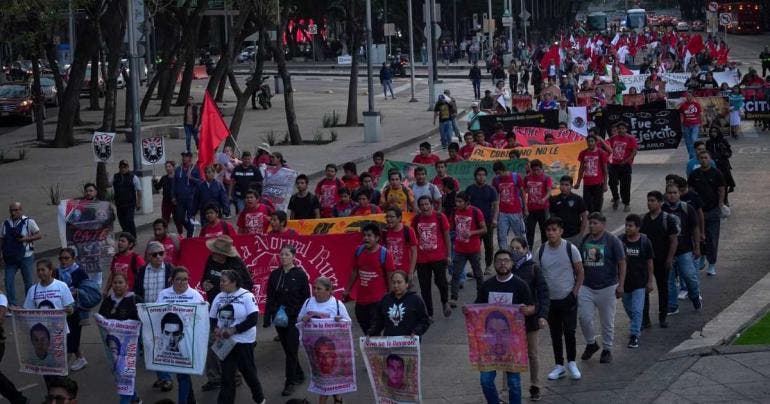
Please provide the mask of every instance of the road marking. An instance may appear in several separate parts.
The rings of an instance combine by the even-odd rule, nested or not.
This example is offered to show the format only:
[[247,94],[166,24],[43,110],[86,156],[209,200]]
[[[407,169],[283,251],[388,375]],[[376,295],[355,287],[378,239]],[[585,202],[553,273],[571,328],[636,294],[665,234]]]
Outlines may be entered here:
[[766,146],[743,146],[738,149],[738,153],[741,154],[765,154],[770,153],[770,147]]

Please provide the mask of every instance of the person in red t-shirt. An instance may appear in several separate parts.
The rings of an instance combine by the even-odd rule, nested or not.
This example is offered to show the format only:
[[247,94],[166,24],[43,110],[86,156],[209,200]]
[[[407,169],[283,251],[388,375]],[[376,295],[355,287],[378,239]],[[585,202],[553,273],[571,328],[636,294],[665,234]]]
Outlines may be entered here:
[[343,165],[343,170],[344,174],[342,178],[342,182],[344,183],[346,188],[350,191],[351,195],[355,194],[358,189],[360,185],[359,177],[357,171],[357,165],[353,162],[348,162]]
[[244,193],[245,197],[245,206],[238,216],[237,220],[238,234],[247,234],[262,235],[267,234],[270,223],[270,219],[271,209],[264,204],[260,202],[260,194],[257,190],[251,189]]
[[270,223],[271,229],[269,234],[274,235],[295,236],[299,234],[296,231],[287,227],[287,222],[288,218],[286,212],[278,210],[271,213],[270,216]]
[[373,161],[374,165],[373,165],[367,170],[369,174],[371,174],[374,180],[374,183],[377,184],[381,175],[382,175],[384,168],[384,154],[382,151],[378,151],[373,154]]
[[579,153],[578,160],[580,163],[577,180],[574,188],[579,189],[582,181],[584,185],[583,192],[583,198],[588,212],[601,212],[603,203],[603,195],[608,189],[608,157],[607,153],[597,147],[598,141],[596,135],[590,135],[586,138],[587,148]]
[[337,170],[336,165],[332,164],[327,164],[325,168],[325,178],[318,182],[315,188],[315,194],[320,203],[320,210],[321,218],[329,218],[334,217],[333,212],[335,206],[339,200],[338,190],[346,186],[344,184],[340,179],[336,178]]
[[[178,234],[168,233],[168,222],[164,219],[160,218],[153,221],[153,232],[154,236],[152,240],[148,240],[148,244],[153,241],[160,242],[164,247],[166,261],[173,265],[177,264],[180,242],[180,237]],[[145,252],[145,260],[150,259]],[[146,247],[144,251],[148,251]]]
[[486,139],[484,132],[479,131],[481,132],[478,132],[474,133],[474,143],[477,145],[485,147],[493,147],[492,143],[487,142]]
[[357,247],[355,253],[355,263],[349,279],[343,293],[345,299],[349,298],[352,287],[357,283],[356,296],[355,315],[365,335],[374,323],[379,302],[389,289],[389,274],[394,271],[393,255],[384,247],[379,244],[380,236],[380,229],[377,223],[368,223],[362,228],[363,244]]
[[107,296],[112,285],[112,273],[121,273],[126,274],[129,291],[134,289],[134,281],[137,270],[145,266],[145,260],[138,254],[133,251],[136,243],[134,236],[126,232],[122,232],[117,234],[117,252],[114,256],[110,266],[110,269],[107,280],[103,284],[103,295]]
[[218,205],[213,203],[208,205],[204,208],[204,212],[206,220],[206,224],[201,229],[199,235],[200,237],[209,238],[215,238],[221,235],[227,235],[233,237],[236,233],[235,228],[229,223],[221,219],[220,211]]
[[498,217],[489,219],[494,228],[495,222],[497,226],[497,231],[498,245],[507,246],[509,233],[513,232],[514,236],[523,236],[527,233],[524,221],[524,210],[526,209],[524,197],[524,189],[523,180],[519,174],[509,171],[508,167],[502,161],[498,161],[493,164],[493,170],[496,175],[492,182],[492,186],[497,192],[499,196],[499,210]]
[[433,313],[431,278],[433,278],[439,292],[444,316],[448,317],[452,311],[448,303],[448,286],[446,277],[448,264],[452,261],[449,255],[450,239],[450,226],[446,216],[442,213],[434,211],[431,196],[425,195],[418,199],[419,212],[413,219],[411,227],[416,231],[418,243],[418,253],[416,267],[422,297],[425,302],[428,314],[432,319]]
[[455,184],[455,190],[460,189],[459,181],[455,178],[448,175],[447,170],[447,163],[443,161],[436,162],[434,166],[437,174],[436,175],[431,182],[432,184],[436,185],[440,190],[443,185],[443,179],[448,178],[452,179]]
[[403,212],[400,208],[394,207],[390,207],[385,211],[386,231],[381,242],[393,255],[395,269],[403,271],[408,275],[408,283],[413,286],[417,256],[417,238],[414,230],[402,224],[403,216]]
[[507,147],[506,134],[502,126],[503,125],[498,124],[494,133],[491,137],[489,141],[492,145],[492,147],[499,149],[503,149]]
[[[506,136],[506,145],[502,148],[511,149],[522,147],[522,145],[517,141],[515,132],[511,130]],[[546,140],[548,135],[547,133],[546,138]]]
[[694,142],[699,138],[699,131],[701,124],[701,118],[702,108],[701,104],[695,100],[692,90],[688,90],[686,94],[686,101],[679,106],[680,115],[682,122],[682,132],[688,154],[688,158],[691,159],[695,158],[695,153]]
[[546,239],[545,228],[545,224],[549,203],[550,192],[553,186],[553,182],[551,178],[545,175],[543,165],[540,160],[536,159],[530,162],[531,173],[525,177],[523,182],[526,195],[525,219],[526,229],[526,235],[529,245],[533,245],[535,226],[539,225],[541,237],[541,243],[545,243]]
[[419,154],[414,157],[412,162],[418,164],[434,164],[440,160],[439,156],[431,153],[431,146],[429,142],[424,142],[419,144]]
[[381,209],[376,205],[372,204],[370,200],[371,198],[372,190],[368,189],[360,189],[357,195],[358,201],[358,205],[352,211],[349,216],[361,216],[381,213]]
[[456,207],[452,219],[455,231],[453,266],[451,285],[451,295],[450,306],[454,308],[457,304],[460,284],[465,265],[469,260],[474,276],[480,281],[476,282],[478,292],[482,285],[483,273],[480,263],[481,241],[481,236],[487,232],[483,213],[477,208],[470,204],[469,198],[465,192],[458,192],[456,196]]
[[466,132],[464,135],[464,139],[465,143],[460,149],[459,154],[462,159],[467,160],[471,157],[475,146],[474,135],[470,132]]
[[[612,150],[609,161],[609,185],[612,195],[612,205],[615,211],[618,207],[619,200],[622,200],[624,207],[624,212],[630,212],[630,190],[632,178],[632,165],[638,149],[636,138],[634,136],[627,134],[627,124],[623,122],[616,123],[617,133],[607,140]],[[618,192],[618,184],[620,188],[620,192]]]
[[460,162],[465,160],[460,155],[460,148],[458,142],[451,142],[448,147],[448,158],[443,162],[450,163],[455,163]]

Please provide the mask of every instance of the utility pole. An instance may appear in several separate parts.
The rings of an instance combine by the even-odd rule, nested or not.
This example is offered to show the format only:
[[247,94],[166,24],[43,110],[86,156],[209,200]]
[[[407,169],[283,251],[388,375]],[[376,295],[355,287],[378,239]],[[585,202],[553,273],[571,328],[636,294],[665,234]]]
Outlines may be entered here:
[[74,55],[75,43],[74,12],[72,6],[72,0],[69,0],[68,7],[69,14],[68,21],[68,31],[70,50],[70,63],[72,60],[72,55]]
[[430,8],[431,34],[430,43],[433,49],[433,70],[432,79],[434,82],[438,82],[438,42],[436,37],[441,35],[435,35],[440,29],[436,23],[436,17],[435,13],[436,9],[436,5],[435,0],[430,0]]
[[368,111],[364,112],[364,142],[371,143],[379,142],[381,139],[380,114],[374,110],[374,92],[373,75],[372,60],[373,56],[372,45],[373,41],[372,34],[372,13],[371,0],[366,0],[366,17],[367,67],[368,105]]
[[145,171],[142,165],[141,150],[141,124],[139,104],[139,90],[140,76],[139,57],[137,53],[137,43],[135,21],[135,4],[133,0],[127,0],[128,6],[127,36],[129,48],[129,88],[132,116],[132,139],[133,165],[134,173],[140,178],[142,186],[142,214],[153,213],[152,186],[152,179],[150,170]]
[[425,4],[426,28],[425,33],[426,33],[428,65],[428,80],[429,88],[428,111],[432,111],[434,101],[436,96],[435,93],[434,71],[436,68],[434,64],[433,54],[434,50],[433,31],[432,4],[433,6],[432,0],[426,0]]
[[408,10],[408,20],[409,42],[409,52],[410,74],[411,100],[410,98],[409,102],[415,102],[419,101],[415,98],[415,88],[414,84],[415,76],[415,64],[414,51],[413,28],[412,1],[413,0],[407,0]]
[[[492,29],[492,22],[494,19],[492,15],[492,1],[488,0],[488,23],[487,32],[488,30],[487,50],[491,56],[493,43],[492,36],[493,36]],[[482,59],[486,61],[486,55],[482,53]]]
[[387,25],[388,21],[388,5],[387,0],[384,0],[384,4],[383,19],[384,17],[383,31],[386,41],[387,39],[386,58],[386,62],[389,58],[388,57],[391,53],[392,52],[391,45],[391,35],[387,35],[385,32],[385,25]]

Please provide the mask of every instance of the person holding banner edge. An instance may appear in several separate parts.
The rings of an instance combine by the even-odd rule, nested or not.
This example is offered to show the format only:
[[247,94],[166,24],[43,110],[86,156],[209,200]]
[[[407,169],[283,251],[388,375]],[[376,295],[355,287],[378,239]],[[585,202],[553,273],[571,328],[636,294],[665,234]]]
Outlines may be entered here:
[[[0,371],[0,394],[8,400],[12,404],[26,404],[30,402],[29,399],[24,396],[22,392],[18,390],[14,384]],[[0,362],[4,356],[5,350],[5,334],[3,324],[5,320],[8,307],[8,298],[0,291]]]

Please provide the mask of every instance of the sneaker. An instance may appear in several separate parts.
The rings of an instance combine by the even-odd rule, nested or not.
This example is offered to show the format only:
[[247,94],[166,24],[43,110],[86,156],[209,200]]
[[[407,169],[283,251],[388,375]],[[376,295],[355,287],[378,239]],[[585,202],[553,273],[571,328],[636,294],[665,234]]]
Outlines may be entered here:
[[457,302],[456,298],[454,298],[448,302],[451,308],[456,308],[457,306]]
[[530,389],[530,397],[531,401],[539,401],[541,398],[540,390],[539,387],[535,386],[531,386]]
[[623,211],[626,212],[630,212],[631,210],[630,205],[624,205],[624,207]]
[[564,377],[566,375],[566,371],[563,365],[556,365],[554,369],[548,374],[548,379],[551,380],[557,380]]
[[688,292],[685,290],[680,290],[678,293],[678,300],[684,300],[687,298]]
[[600,363],[605,364],[611,363],[612,361],[612,355],[610,350],[604,350],[602,351],[600,359]]
[[[634,349],[639,347],[639,337],[634,335],[631,335],[629,339],[628,348]],[[605,351],[608,352],[610,351]]]
[[710,264],[708,265],[707,274],[709,276],[714,276],[716,275],[716,271],[715,264]]
[[201,386],[201,390],[205,392],[210,391],[216,390],[220,389],[221,385],[221,383],[219,383],[211,381],[208,381]]
[[579,370],[575,361],[571,361],[567,363],[567,368],[570,374],[571,379],[575,380],[579,380],[582,376],[580,371]]
[[70,370],[74,371],[78,371],[81,370],[85,367],[86,367],[88,363],[85,357],[80,357],[73,361],[73,362],[70,367]]
[[675,315],[679,313],[679,308],[672,309],[674,310],[669,309],[668,316]]
[[693,306],[696,311],[698,311],[702,309],[702,297],[699,297],[697,300],[693,301]]
[[612,206],[613,210],[617,210],[619,206],[619,200],[612,200]]
[[452,310],[449,303],[444,303],[443,306],[443,314],[446,318],[447,317],[451,316],[452,312]]
[[587,345],[581,357],[582,360],[589,360],[595,353],[599,351],[600,347],[599,349],[598,343],[594,342],[595,343],[589,344]]

